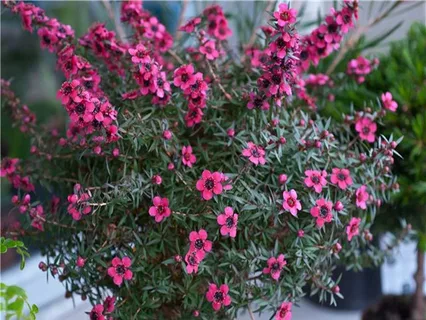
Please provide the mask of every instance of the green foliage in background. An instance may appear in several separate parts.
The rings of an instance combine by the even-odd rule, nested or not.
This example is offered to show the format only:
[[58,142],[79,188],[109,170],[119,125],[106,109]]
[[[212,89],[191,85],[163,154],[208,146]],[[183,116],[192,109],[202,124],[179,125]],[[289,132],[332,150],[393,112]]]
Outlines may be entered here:
[[[23,289],[14,285],[7,285],[2,282],[0,284],[0,311],[6,320],[13,319],[36,319],[36,315],[38,312],[38,308],[35,304],[31,305],[28,301],[27,295]],[[20,268],[23,269],[25,265],[25,258],[30,256],[23,242],[1,237],[0,240],[0,251],[2,255],[10,249],[15,249],[18,254],[21,255],[21,261]],[[24,309],[26,305],[28,310]]]

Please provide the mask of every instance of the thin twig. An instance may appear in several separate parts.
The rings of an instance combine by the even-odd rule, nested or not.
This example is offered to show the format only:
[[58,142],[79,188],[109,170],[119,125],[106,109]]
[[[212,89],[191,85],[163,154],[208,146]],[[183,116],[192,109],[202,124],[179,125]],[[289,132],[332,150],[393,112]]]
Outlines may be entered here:
[[183,65],[185,64],[183,60],[172,50],[168,50],[167,52],[180,64]]
[[329,67],[326,72],[327,75],[330,75],[335,69],[340,62],[344,57],[348,51],[354,47],[358,42],[362,35],[368,31],[372,27],[380,22],[384,19],[399,5],[404,1],[402,0],[397,0],[392,6],[381,15],[377,17],[365,26],[359,26],[357,29],[348,40],[345,46],[340,50],[338,54]]
[[251,320],[255,320],[255,318],[250,306],[250,304],[247,305],[249,315],[251,319]]
[[[245,48],[250,48],[254,43],[257,37],[257,30],[259,26],[257,25],[255,25],[252,32],[251,37],[250,37],[248,42],[245,46]],[[275,0],[269,0],[267,5],[264,11],[264,17],[267,18],[268,12],[272,10],[275,5]]]
[[181,32],[179,32],[179,27],[181,27],[183,23],[185,16],[185,12],[187,8],[189,1],[187,0],[183,0],[180,14],[177,27],[178,27],[176,31],[175,38],[176,43],[182,36],[183,33]]
[[213,77],[214,81],[217,83],[219,88],[225,96],[226,99],[228,100],[232,100],[232,96],[227,92],[226,91],[220,82],[219,78],[218,77],[215,73],[211,64],[207,58],[206,61],[206,62],[208,66],[210,72]]
[[114,25],[117,32],[119,38],[121,42],[125,43],[126,37],[124,30],[122,27],[122,25],[115,19],[115,15],[111,6],[108,0],[102,0],[102,3],[107,11],[108,14]]

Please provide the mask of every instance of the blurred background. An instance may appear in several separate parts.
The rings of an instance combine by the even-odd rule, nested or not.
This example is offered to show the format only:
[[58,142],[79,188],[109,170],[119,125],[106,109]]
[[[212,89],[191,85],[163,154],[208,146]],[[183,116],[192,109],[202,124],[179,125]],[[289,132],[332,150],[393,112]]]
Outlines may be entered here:
[[[55,70],[55,57],[48,52],[40,50],[38,36],[22,30],[20,19],[7,12],[1,12],[1,77],[7,80],[12,80],[12,88],[24,103],[28,105],[40,121],[47,125],[56,126],[65,122],[65,115],[60,104],[56,99],[56,93],[63,80],[62,75]],[[301,303],[301,308],[294,308],[293,320],[313,319],[320,320],[346,319],[350,320],[360,319],[364,309],[384,295],[412,294],[415,289],[413,276],[418,264],[416,253],[417,244],[413,241],[401,244],[395,253],[395,257],[387,262],[379,269],[367,270],[361,273],[353,273],[345,275],[341,287],[346,300],[340,301],[337,309],[319,305],[313,300],[304,299]],[[64,298],[64,287],[57,281],[50,278],[48,283],[37,267],[42,258],[34,247],[25,269],[18,272],[18,260],[15,255],[3,256],[1,261],[2,281],[11,284],[17,284],[26,290],[30,301],[40,308],[38,319],[55,320],[87,319],[85,312],[91,309],[89,302]],[[369,31],[366,37],[370,40],[386,36],[380,44],[369,50],[369,54],[389,54],[390,43],[406,38],[412,25],[416,22],[424,26],[426,19],[426,3],[422,1],[405,1],[400,7],[398,14],[379,24]],[[63,23],[72,25],[78,37],[82,36],[94,21],[105,22],[110,30],[114,27],[100,1],[37,1],[37,5],[46,10],[47,15],[55,17]],[[186,7],[184,14],[185,18],[191,18],[212,2],[200,1],[187,1],[183,4],[179,1],[144,1],[144,7],[159,17],[162,22],[174,35],[182,7]],[[25,158],[29,152],[29,143],[19,131],[11,127],[9,119],[2,112],[1,119],[1,156]],[[217,1],[229,15],[234,33],[231,42],[235,45],[239,36],[236,31],[240,23],[234,16],[260,17],[258,2],[250,1]],[[328,13],[334,1],[299,1],[289,1],[295,9],[305,8],[303,21],[313,21],[300,31],[305,34],[314,27],[318,17]],[[366,24],[371,18],[381,13],[390,2],[382,1],[363,1],[360,5],[360,25]],[[13,222],[15,217],[8,215],[9,202],[13,191],[3,178],[1,184],[1,221],[2,227]],[[387,235],[383,234],[379,240],[382,246],[386,247]],[[256,319],[270,319],[271,314],[256,315]],[[385,34],[396,25],[398,26],[391,35]],[[247,314],[242,313],[239,319],[250,319]],[[119,4],[114,3],[113,8],[118,10]],[[422,61],[426,59],[426,46]],[[426,293],[426,284],[423,289]]]

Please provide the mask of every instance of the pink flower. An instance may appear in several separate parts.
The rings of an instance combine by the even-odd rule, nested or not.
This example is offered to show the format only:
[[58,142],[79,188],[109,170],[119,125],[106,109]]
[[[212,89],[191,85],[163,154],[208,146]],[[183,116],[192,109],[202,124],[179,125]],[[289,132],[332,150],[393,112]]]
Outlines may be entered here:
[[192,152],[192,147],[190,146],[183,146],[182,151],[182,162],[184,165],[189,167],[192,168],[192,166],[196,161],[196,157]]
[[286,174],[280,174],[278,178],[280,184],[284,184],[286,183],[288,178]]
[[219,57],[219,53],[216,49],[216,45],[214,41],[210,40],[208,41],[207,41],[200,46],[200,52],[204,54],[208,60],[214,60]]
[[294,23],[296,20],[297,11],[293,8],[289,9],[287,4],[283,3],[282,2],[279,6],[279,11],[274,12],[274,16],[277,20],[277,24],[281,27],[283,27],[288,24]]
[[162,177],[159,175],[153,175],[151,179],[151,181],[153,184],[160,185],[162,182]]
[[139,44],[134,48],[129,48],[128,50],[129,54],[133,57],[131,59],[134,64],[150,63],[151,59],[149,55],[149,52],[144,45],[140,44]]
[[188,274],[197,273],[199,265],[202,259],[198,257],[201,255],[196,253],[198,252],[196,251],[190,251],[186,254],[185,258],[186,266],[186,270]]
[[166,140],[170,140],[172,137],[172,132],[169,130],[164,130],[163,133],[163,138]]
[[364,210],[366,209],[366,201],[368,200],[369,196],[369,195],[366,191],[366,187],[367,186],[363,185],[357,189],[356,192],[356,206]]
[[299,200],[297,200],[297,195],[296,190],[292,189],[288,192],[289,191],[284,191],[283,194],[284,199],[283,206],[284,210],[289,211],[293,216],[297,216],[298,211],[302,209],[302,208],[301,204]]
[[357,120],[355,127],[356,131],[358,132],[361,139],[361,140],[365,140],[371,143],[375,141],[375,133],[377,129],[377,126],[375,122],[374,122],[370,119],[366,117],[361,117],[361,118]]
[[336,201],[336,203],[335,203],[333,208],[338,212],[342,211],[344,208],[344,207],[341,201]]
[[3,158],[1,162],[0,173],[0,177],[10,176],[14,174],[16,170],[17,164],[19,160],[18,158],[5,158],[7,157]]
[[198,232],[194,231],[190,232],[189,238],[190,242],[190,252],[195,251],[197,254],[197,256],[201,261],[204,257],[206,252],[210,252],[212,248],[212,242],[208,240],[207,241],[208,234],[204,229],[200,229]]
[[352,179],[350,175],[350,171],[347,169],[333,168],[330,180],[332,183],[337,185],[340,189],[344,190],[349,186],[353,184],[353,183]]
[[162,221],[166,217],[170,216],[171,212],[170,208],[169,207],[169,202],[168,198],[162,198],[158,196],[157,196],[153,198],[153,206],[150,207],[149,211],[149,215],[155,217],[155,220],[157,223]]
[[256,165],[260,164],[263,165],[266,163],[265,154],[263,147],[255,145],[253,142],[247,142],[248,148],[243,150],[241,154],[245,157],[248,157],[250,161]]
[[234,213],[232,208],[230,207],[226,207],[223,214],[222,214],[217,217],[217,221],[218,223],[221,227],[220,231],[222,235],[228,235],[228,233],[230,237],[235,238],[236,237],[238,218],[238,214]]
[[77,80],[73,80],[70,82],[64,82],[61,87],[61,88],[57,93],[57,98],[61,100],[62,105],[67,105],[71,99],[72,95],[73,96],[75,97],[75,93],[80,84],[81,83]]
[[273,257],[269,258],[267,262],[268,265],[269,266],[263,269],[263,274],[270,274],[271,276],[274,280],[278,280],[280,276],[281,272],[283,268],[287,263],[283,254],[279,254],[278,258]]
[[108,275],[113,278],[113,282],[119,286],[122,284],[124,278],[126,280],[131,280],[133,276],[133,274],[131,270],[130,271],[130,266],[132,262],[130,258],[128,257],[124,257],[121,259],[117,257],[115,257],[112,261],[112,266],[108,268]]
[[100,304],[96,304],[92,309],[89,315],[89,318],[92,319],[101,320],[105,320],[105,316],[103,314],[104,310],[104,306]]
[[81,268],[84,267],[86,260],[87,259],[82,258],[84,257],[78,256],[76,261],[76,265]]
[[249,95],[250,99],[248,105],[247,103],[247,108],[251,110],[255,108],[263,110],[269,110],[270,106],[267,100],[266,101],[266,97],[257,95],[253,93],[250,93]]
[[212,303],[212,306],[215,311],[217,311],[221,308],[222,304],[223,306],[227,306],[231,304],[231,299],[229,295],[228,296],[229,289],[228,285],[222,284],[219,289],[216,284],[209,284],[209,288],[207,294],[206,292],[206,297],[208,301]]
[[275,316],[275,320],[291,320],[292,316],[292,312],[291,311],[292,307],[292,303],[290,302],[283,302],[277,311],[277,312]]
[[326,222],[328,223],[331,222],[333,217],[332,212],[333,203],[331,201],[327,201],[323,198],[320,199],[316,201],[316,206],[312,207],[310,211],[311,215],[316,218],[316,224],[319,228],[323,227]]
[[174,71],[174,85],[181,88],[183,90],[184,90],[195,84],[196,80],[194,76],[194,68],[192,64],[188,64],[190,65],[184,65],[178,68]]
[[111,313],[113,312],[115,308],[115,303],[116,299],[117,298],[108,296],[104,301],[103,305],[105,310],[107,313]]
[[197,181],[196,185],[196,189],[202,193],[202,196],[204,200],[208,200],[212,199],[213,195],[217,195],[222,193],[223,191],[222,181],[222,177],[221,173],[217,172],[212,173],[208,170],[204,170],[202,173],[201,179]]
[[192,33],[195,29],[196,26],[201,23],[201,19],[200,17],[196,17],[191,19],[187,22],[187,23],[179,28],[180,31],[183,31],[188,33]]
[[381,99],[383,103],[384,108],[392,112],[395,112],[398,107],[398,106],[397,102],[393,101],[393,98],[391,93],[390,92],[386,92],[381,95]]
[[346,231],[348,239],[348,241],[351,241],[353,237],[359,234],[359,227],[361,222],[361,218],[358,218],[352,217],[350,221],[348,226],[346,227]]
[[316,193],[321,193],[322,189],[327,183],[326,179],[325,179],[327,176],[327,172],[324,170],[320,171],[316,170],[306,170],[305,173],[306,177],[304,181],[305,185],[310,188],[313,187]]

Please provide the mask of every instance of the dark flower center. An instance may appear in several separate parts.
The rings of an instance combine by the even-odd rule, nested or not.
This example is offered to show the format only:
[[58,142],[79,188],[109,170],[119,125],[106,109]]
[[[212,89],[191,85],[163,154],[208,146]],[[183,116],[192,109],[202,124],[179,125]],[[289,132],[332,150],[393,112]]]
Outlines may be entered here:
[[195,242],[195,248],[198,250],[202,249],[204,245],[204,243],[201,239],[197,239]]
[[295,204],[295,202],[293,198],[289,198],[287,201],[288,205],[291,207],[293,207]]
[[338,27],[336,23],[331,23],[333,24],[329,24],[327,27],[328,32],[331,33],[335,33]]
[[51,42],[50,38],[47,36],[43,36],[43,40],[46,44],[50,44]]
[[85,108],[84,104],[78,104],[75,109],[76,113],[79,114],[83,114],[85,110]]
[[365,126],[365,127],[362,128],[362,132],[365,134],[368,134],[370,132],[370,128]]
[[280,310],[280,315],[281,317],[285,317],[287,315],[288,311],[287,307],[285,307]]
[[347,15],[343,15],[343,20],[346,24],[350,22],[351,20],[351,16]]
[[285,42],[282,38],[278,38],[276,42],[278,48],[283,48],[285,46]]
[[160,86],[162,86],[164,83],[163,79],[159,78],[157,81],[157,84]]
[[116,267],[116,271],[119,275],[123,275],[125,272],[126,271],[124,266],[122,265],[120,265]]
[[278,74],[274,74],[272,77],[272,81],[276,84],[280,84],[281,82],[281,76]]
[[254,100],[254,104],[257,108],[258,107],[262,106],[263,102],[263,99],[262,99],[258,97],[257,96]]
[[210,178],[206,180],[205,183],[205,188],[209,190],[213,189],[215,185],[215,183],[213,179],[211,178]]
[[196,255],[191,254],[188,259],[189,264],[193,266],[196,265],[197,265],[197,260],[195,256]]
[[327,207],[325,206],[321,206],[320,211],[321,218],[322,217],[326,217],[329,211]]
[[280,266],[278,262],[275,262],[271,267],[272,271],[275,272],[279,270],[280,268]]
[[157,207],[157,211],[159,214],[163,214],[164,210],[164,207],[161,205]]
[[346,177],[343,173],[339,173],[337,176],[337,177],[339,180],[343,181],[347,178]]
[[290,16],[288,12],[286,10],[284,13],[283,11],[280,15],[280,18],[285,21],[288,21]]
[[308,52],[306,51],[301,51],[300,56],[300,57],[302,60],[306,60],[308,57]]
[[205,47],[206,52],[208,53],[212,53],[212,51],[213,51],[211,47]]
[[216,291],[215,295],[214,293],[214,298],[216,302],[222,302],[224,299],[223,293],[220,291]]
[[185,160],[189,161],[191,156],[191,153],[188,152],[184,154],[184,156]]
[[64,90],[62,90],[65,95],[69,95],[72,91],[72,90],[71,86],[67,86],[62,89]]
[[183,74],[181,77],[181,79],[183,82],[187,82],[189,77],[188,76],[187,74]]
[[311,179],[314,184],[318,184],[320,181],[319,177],[317,176],[312,176]]
[[155,25],[153,26],[151,26],[151,30],[155,32],[158,31],[158,27]]
[[256,147],[252,149],[251,152],[253,157],[259,158],[260,156],[260,154],[257,148]]
[[233,227],[234,223],[233,218],[229,217],[226,219],[226,226],[229,228]]
[[94,81],[88,80],[84,82],[84,86],[88,89],[92,89],[94,85],[93,82]]

